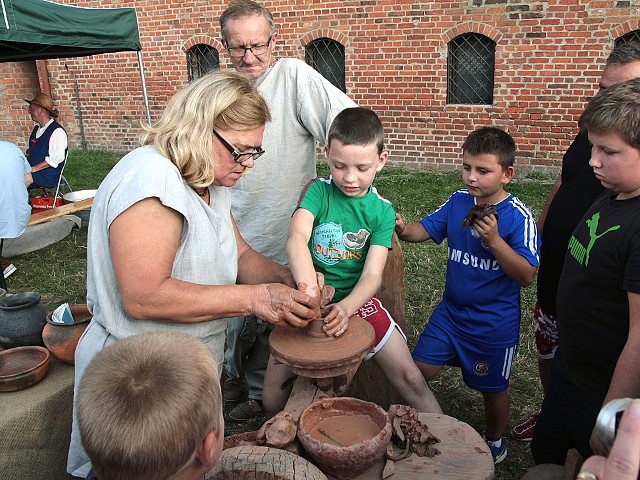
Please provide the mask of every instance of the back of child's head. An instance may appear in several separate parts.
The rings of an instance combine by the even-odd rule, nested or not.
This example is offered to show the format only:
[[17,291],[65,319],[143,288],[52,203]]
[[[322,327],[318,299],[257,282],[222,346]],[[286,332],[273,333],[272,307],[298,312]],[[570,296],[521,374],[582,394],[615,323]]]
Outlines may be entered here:
[[491,154],[496,155],[498,162],[504,171],[514,165],[516,149],[515,141],[508,133],[498,128],[492,127],[482,127],[469,134],[465,140],[462,147],[463,152],[473,156],[484,154]]
[[342,110],[334,119],[330,127],[328,134],[328,144],[330,148],[332,140],[336,140],[345,145],[354,145],[363,146],[375,144],[380,155],[384,148],[384,131],[383,126],[379,118],[375,112],[369,109],[362,107],[354,107]]
[[220,431],[222,403],[216,360],[208,347],[195,337],[176,333],[146,333],[121,340],[99,352],[88,365],[79,384],[76,402],[82,443],[100,480],[159,480],[168,478],[187,464],[197,447],[211,430]]
[[640,77],[610,87],[601,91],[590,100],[579,120],[579,126],[582,131],[593,131],[603,133],[613,133],[619,135],[628,145],[640,150]]

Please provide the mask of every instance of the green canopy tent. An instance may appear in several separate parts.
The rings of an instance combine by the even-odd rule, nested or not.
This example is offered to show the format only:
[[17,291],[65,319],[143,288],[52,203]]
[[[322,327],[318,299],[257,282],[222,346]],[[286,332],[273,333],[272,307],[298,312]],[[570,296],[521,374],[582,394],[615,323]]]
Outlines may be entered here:
[[151,122],[137,18],[136,8],[87,8],[58,4],[44,0],[0,0],[0,62],[7,62],[84,56],[124,51],[136,51],[141,77],[147,120]]

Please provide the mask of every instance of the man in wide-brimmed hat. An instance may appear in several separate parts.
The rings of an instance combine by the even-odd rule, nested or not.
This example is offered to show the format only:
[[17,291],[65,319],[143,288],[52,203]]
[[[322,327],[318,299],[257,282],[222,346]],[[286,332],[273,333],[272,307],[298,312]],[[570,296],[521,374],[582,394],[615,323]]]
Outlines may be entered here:
[[43,187],[55,187],[58,183],[67,155],[68,147],[66,130],[54,119],[58,117],[58,111],[54,106],[53,100],[48,94],[39,93],[31,100],[24,99],[29,105],[29,112],[33,121],[37,124],[30,135],[29,144],[26,154],[28,161],[32,168],[33,185]]

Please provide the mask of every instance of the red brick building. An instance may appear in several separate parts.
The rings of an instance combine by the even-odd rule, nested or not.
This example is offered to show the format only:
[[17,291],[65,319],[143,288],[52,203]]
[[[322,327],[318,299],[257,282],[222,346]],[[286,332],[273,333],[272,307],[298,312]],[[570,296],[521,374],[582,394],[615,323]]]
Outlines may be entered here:
[[[437,1],[371,0],[318,1],[314,0],[263,1],[273,13],[279,30],[275,54],[305,59],[305,48],[316,39],[330,39],[344,46],[345,90],[355,101],[380,113],[387,130],[387,142],[393,164],[421,168],[450,168],[459,163],[461,142],[475,127],[493,124],[503,128],[513,135],[518,146],[518,164],[521,169],[554,169],[576,132],[576,123],[587,99],[595,93],[602,66],[615,41],[640,29],[640,3],[636,0],[554,0],[526,2],[515,0],[441,0]],[[60,121],[68,129],[72,146],[79,147],[82,141],[73,76],[78,84],[84,139],[89,149],[129,150],[136,147],[145,115],[140,78],[134,51],[86,57],[0,64],[0,129],[3,138],[14,142],[24,149],[32,125],[23,100],[48,87],[61,112]],[[153,119],[157,118],[168,98],[188,81],[186,52],[195,45],[207,45],[219,52],[220,68],[231,68],[220,39],[218,18],[228,2],[159,0],[60,0],[56,2],[89,7],[133,7],[137,9],[147,84]],[[464,101],[465,87],[456,92],[454,77],[464,80],[488,73],[494,85],[476,105]],[[478,71],[474,65],[477,41],[488,62]],[[454,47],[462,56],[462,65],[456,61]],[[480,81],[491,88],[491,82],[483,76]]]

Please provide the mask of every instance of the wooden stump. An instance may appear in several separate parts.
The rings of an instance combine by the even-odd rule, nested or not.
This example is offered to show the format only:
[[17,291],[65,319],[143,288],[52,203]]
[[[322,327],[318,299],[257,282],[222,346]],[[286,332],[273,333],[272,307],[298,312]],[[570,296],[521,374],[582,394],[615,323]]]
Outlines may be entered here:
[[[469,479],[478,480],[494,480],[494,466],[491,452],[479,433],[467,424],[447,415],[424,413],[419,413],[420,421],[428,426],[430,432],[439,438],[441,442],[434,445],[441,453],[432,458],[418,456],[413,454],[401,460],[394,462],[395,473],[388,480],[465,480]],[[357,476],[353,480],[380,480],[386,462],[382,459],[362,474]],[[331,476],[327,474],[328,479],[333,480]]]
[[[389,252],[383,274],[382,284],[377,296],[403,331],[406,330],[404,287],[404,259],[401,247],[395,232],[392,239],[392,248]],[[381,371],[373,361],[363,361],[345,395],[354,397],[373,402],[387,410],[391,404],[403,403],[402,399],[389,384]]]
[[313,464],[301,457],[285,450],[259,446],[240,446],[224,450],[221,458],[211,471],[206,474],[202,480],[327,480],[326,476]]

